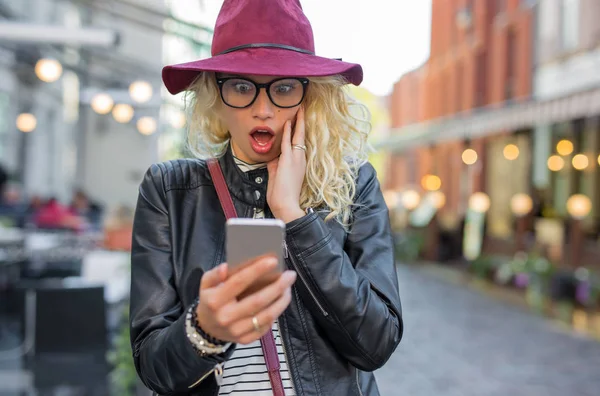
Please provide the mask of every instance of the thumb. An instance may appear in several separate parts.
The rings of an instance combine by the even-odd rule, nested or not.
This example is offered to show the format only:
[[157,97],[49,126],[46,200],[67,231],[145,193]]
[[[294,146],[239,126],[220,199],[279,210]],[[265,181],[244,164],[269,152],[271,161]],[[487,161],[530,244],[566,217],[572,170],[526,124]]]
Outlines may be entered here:
[[226,280],[227,276],[227,270],[228,268],[226,263],[224,263],[204,273],[201,279],[200,288],[201,290],[215,287]]

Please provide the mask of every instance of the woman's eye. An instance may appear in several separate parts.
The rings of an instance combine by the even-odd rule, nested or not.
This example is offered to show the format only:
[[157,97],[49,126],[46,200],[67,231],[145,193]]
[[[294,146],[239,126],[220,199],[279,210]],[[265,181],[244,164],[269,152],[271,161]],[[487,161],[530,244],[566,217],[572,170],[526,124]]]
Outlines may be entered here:
[[283,94],[291,92],[295,88],[293,85],[289,84],[282,84],[277,86],[276,85],[275,91],[280,94]]
[[234,90],[235,88],[236,92],[243,93],[251,92],[252,88],[249,84],[243,83],[238,83],[234,85]]

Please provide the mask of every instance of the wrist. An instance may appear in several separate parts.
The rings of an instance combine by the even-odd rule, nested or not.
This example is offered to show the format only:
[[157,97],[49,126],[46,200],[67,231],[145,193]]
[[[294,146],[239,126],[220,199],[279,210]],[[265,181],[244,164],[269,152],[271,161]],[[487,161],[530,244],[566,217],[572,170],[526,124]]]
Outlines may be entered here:
[[298,207],[286,209],[281,211],[279,216],[276,217],[278,217],[287,224],[291,222],[304,216],[306,214],[298,205]]
[[185,332],[188,339],[193,348],[200,356],[215,355],[219,355],[225,353],[232,344],[231,343],[221,344],[215,344],[207,340],[199,331],[194,316],[194,308],[192,305],[186,314],[185,323]]
[[221,346],[227,344],[227,341],[221,340],[208,334],[203,328],[200,322],[198,312],[198,301],[197,299],[191,311],[192,315],[191,322],[194,329],[200,336],[211,344],[218,346]]

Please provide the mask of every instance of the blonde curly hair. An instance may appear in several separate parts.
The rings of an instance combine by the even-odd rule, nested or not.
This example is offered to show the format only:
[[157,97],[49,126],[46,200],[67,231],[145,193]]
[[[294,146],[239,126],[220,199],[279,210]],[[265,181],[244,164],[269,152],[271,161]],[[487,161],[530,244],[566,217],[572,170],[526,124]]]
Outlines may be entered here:
[[[359,167],[367,161],[369,150],[367,139],[371,129],[370,114],[366,107],[352,98],[347,91],[346,82],[339,76],[311,78],[304,101],[306,134],[305,143],[307,150],[307,169],[300,197],[300,205],[303,209],[311,207],[316,209],[330,211],[325,220],[335,219],[346,228],[350,225],[353,201],[356,191],[356,178]],[[189,109],[188,149],[198,158],[218,157],[224,154],[230,139],[230,134],[220,120],[218,113],[219,106],[223,106],[216,82],[215,73],[205,72],[200,74],[190,88],[186,97],[186,105]]]

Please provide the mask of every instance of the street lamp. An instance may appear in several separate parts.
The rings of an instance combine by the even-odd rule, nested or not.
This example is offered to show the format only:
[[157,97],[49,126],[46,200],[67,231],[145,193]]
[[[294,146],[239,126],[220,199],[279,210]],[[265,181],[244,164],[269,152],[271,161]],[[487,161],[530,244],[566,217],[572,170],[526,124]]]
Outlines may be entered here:
[[113,118],[120,123],[127,123],[133,118],[134,112],[133,107],[127,104],[118,104],[114,106],[112,112]]
[[581,221],[588,216],[592,208],[591,200],[587,196],[580,194],[575,194],[568,199],[566,205],[567,211],[572,218],[570,234],[570,255],[571,261],[570,265],[578,268],[581,257],[581,253],[583,246],[583,233]]
[[512,213],[516,216],[516,233],[515,238],[516,246],[516,252],[525,250],[524,235],[526,231],[526,217],[531,211],[533,207],[533,203],[532,199],[528,194],[520,193],[513,196],[510,203]]
[[152,134],[156,131],[157,127],[157,123],[155,119],[151,117],[141,117],[137,122],[137,128],[140,133],[147,136]]
[[91,101],[91,106],[94,111],[99,114],[103,115],[107,114],[113,109],[114,101],[111,96],[105,93],[99,93],[94,96]]
[[129,93],[131,97],[135,102],[142,103],[148,102],[152,98],[153,92],[152,86],[148,82],[144,81],[135,81],[130,85],[129,89]]
[[60,78],[62,74],[63,70],[62,65],[57,60],[44,58],[37,61],[35,68],[35,72],[38,78],[42,81],[49,83],[54,82]]
[[19,131],[26,133],[31,132],[36,128],[37,122],[36,118],[33,114],[27,113],[22,113],[17,117],[16,121],[16,125]]

